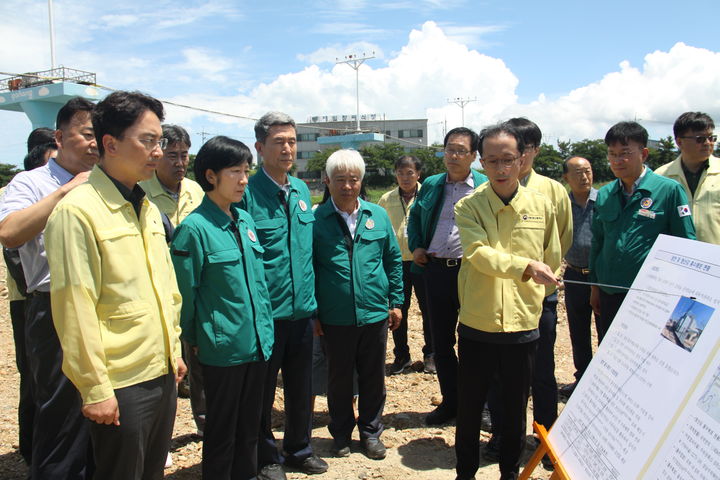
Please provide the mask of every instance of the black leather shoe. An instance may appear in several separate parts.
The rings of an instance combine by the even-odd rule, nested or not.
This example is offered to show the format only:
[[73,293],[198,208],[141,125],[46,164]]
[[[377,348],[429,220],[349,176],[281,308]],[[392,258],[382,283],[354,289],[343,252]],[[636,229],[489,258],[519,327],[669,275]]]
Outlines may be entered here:
[[320,474],[326,472],[328,469],[328,464],[322,459],[316,455],[314,453],[301,462],[297,462],[286,460],[284,463],[292,468],[299,470],[306,474]]
[[260,471],[257,477],[258,480],[287,480],[284,470],[280,464],[270,464],[263,467]]
[[386,448],[382,442],[379,438],[367,438],[362,440],[362,446],[365,453],[368,458],[377,460],[385,458],[386,454]]
[[405,358],[395,358],[394,362],[392,363],[390,368],[389,375],[394,375],[402,373],[405,369],[410,367],[413,364],[409,356]]
[[569,399],[577,385],[577,382],[573,382],[573,383],[565,385],[559,388],[558,392],[560,396]]
[[339,446],[335,445],[333,448],[333,454],[335,457],[342,458],[350,456],[351,450],[349,445]]
[[430,426],[436,425],[440,425],[448,422],[452,420],[456,417],[456,412],[448,408],[441,404],[428,414],[425,418],[425,423]]

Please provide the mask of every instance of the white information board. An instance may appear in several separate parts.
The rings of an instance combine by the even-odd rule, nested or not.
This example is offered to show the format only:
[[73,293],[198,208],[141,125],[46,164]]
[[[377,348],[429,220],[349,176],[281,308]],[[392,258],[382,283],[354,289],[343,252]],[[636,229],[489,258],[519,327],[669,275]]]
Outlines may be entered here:
[[644,478],[649,479],[720,479],[720,289],[720,246],[662,235],[653,246],[601,346],[548,437],[570,478],[607,480]]

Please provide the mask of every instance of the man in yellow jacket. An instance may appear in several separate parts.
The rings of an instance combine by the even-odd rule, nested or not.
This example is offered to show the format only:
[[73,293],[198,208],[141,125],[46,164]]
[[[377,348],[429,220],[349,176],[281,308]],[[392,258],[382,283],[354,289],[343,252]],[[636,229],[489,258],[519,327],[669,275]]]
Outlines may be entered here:
[[676,143],[681,153],[676,160],[658,168],[655,173],[675,180],[682,185],[688,198],[698,240],[714,244],[720,244],[720,163],[720,159],[712,155],[717,137],[714,133],[715,126],[712,118],[703,112],[685,112],[674,122],[673,131]]
[[522,136],[509,122],[484,129],[480,134],[479,149],[481,160],[489,181],[456,204],[455,212],[464,254],[458,279],[460,302],[459,328],[458,405],[456,434],[457,476],[458,480],[470,480],[479,467],[479,438],[482,408],[492,383],[499,379],[503,421],[500,433],[500,462],[501,479],[517,477],[526,427],[526,410],[539,334],[539,322],[546,285],[560,286],[555,273],[561,262],[561,252],[554,207],[546,196],[519,185],[520,161],[525,145]]
[[51,300],[54,322],[63,352],[63,371],[78,389],[82,398],[82,412],[91,422],[90,430],[96,465],[95,477],[106,480],[161,478],[173,430],[176,407],[176,383],[186,372],[181,358],[179,318],[181,301],[159,211],[147,198],[137,182],[152,177],[164,143],[160,124],[164,111],[158,100],[140,93],[119,91],[111,94],[95,106],[92,118],[101,163],[92,170],[87,183],[74,189],[59,202],[48,221],[45,238],[51,275]]
[[[535,421],[550,429],[558,416],[558,389],[555,374],[555,356],[554,349],[556,338],[558,296],[555,285],[547,285],[539,322],[539,338],[531,390],[533,398],[533,416]],[[542,138],[542,134],[539,126],[527,118],[512,118],[507,122],[513,125],[523,138],[526,147],[521,160],[519,181],[522,186],[547,196],[555,208],[557,229],[563,257],[569,251],[573,241],[572,209],[567,191],[562,184],[548,177],[539,174],[533,169],[535,157],[539,154]],[[542,461],[549,462],[549,457],[545,456]]]

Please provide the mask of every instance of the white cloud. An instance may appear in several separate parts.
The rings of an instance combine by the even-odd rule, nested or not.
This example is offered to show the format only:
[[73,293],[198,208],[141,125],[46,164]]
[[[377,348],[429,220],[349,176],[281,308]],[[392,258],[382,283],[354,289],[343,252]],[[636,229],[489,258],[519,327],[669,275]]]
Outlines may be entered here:
[[378,59],[383,59],[384,55],[383,51],[378,45],[367,42],[356,42],[345,45],[335,44],[321,48],[308,54],[298,54],[297,57],[300,60],[310,64],[334,63],[339,59],[343,59],[346,55],[351,54],[358,55],[362,54],[371,55]]
[[[638,118],[655,138],[670,135],[672,122],[683,111],[700,110],[720,119],[720,53],[678,43],[667,52],[657,51],[647,55],[641,68],[622,61],[617,71],[610,72],[596,82],[575,89],[560,97],[549,99],[542,94],[529,104],[519,104],[516,91],[519,80],[502,60],[485,55],[453,40],[436,23],[428,22],[410,33],[407,44],[382,67],[371,60],[360,68],[360,91],[361,113],[379,113],[391,118],[428,118],[430,140],[441,140],[445,125],[449,128],[461,125],[461,109],[447,100],[455,97],[478,98],[465,106],[465,125],[477,129],[514,116],[526,116],[539,124],[549,142],[554,143],[557,138],[577,140],[585,138],[602,138],[609,127],[617,121]],[[230,97],[190,94],[181,97],[185,103],[204,106],[257,118],[264,112],[273,109],[286,111],[302,122],[312,115],[355,113],[355,72],[344,65],[336,65],[327,70],[315,64],[256,86],[245,95]],[[332,46],[303,57],[318,64],[325,55],[334,55]],[[247,128],[248,122],[225,118],[216,118],[220,122]],[[186,118],[190,120],[194,113],[185,112]]]
[[484,39],[491,34],[504,31],[507,27],[500,25],[476,26],[468,26],[445,24],[441,24],[440,26],[449,38],[454,41],[468,46],[479,47],[486,47],[492,43]]
[[642,68],[632,67],[628,61],[621,62],[617,71],[606,74],[602,79],[589,85],[578,88],[554,100],[548,100],[543,96],[527,105],[509,105],[501,114],[506,116],[523,115],[534,119],[549,136],[567,139],[602,138],[609,127],[618,121],[635,119],[645,126],[654,138],[664,137],[672,134],[672,123],[683,112],[693,110],[706,112],[715,118],[720,118],[720,53],[676,43],[668,52],[656,51],[645,56]]

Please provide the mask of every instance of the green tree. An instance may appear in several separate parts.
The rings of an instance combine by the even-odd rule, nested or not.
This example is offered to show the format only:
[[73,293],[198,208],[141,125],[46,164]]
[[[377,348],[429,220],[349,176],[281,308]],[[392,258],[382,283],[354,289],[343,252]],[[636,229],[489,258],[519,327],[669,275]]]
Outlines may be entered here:
[[186,177],[191,179],[192,180],[196,180],[195,176],[194,169],[196,154],[189,154],[189,158],[187,170],[186,175]]
[[442,155],[438,156],[437,153],[442,151],[442,144],[434,144],[428,148],[419,148],[410,152],[410,154],[415,156],[422,162],[422,171],[421,178],[423,179],[436,174],[445,172],[445,167]]
[[650,149],[650,153],[647,162],[648,166],[653,170],[657,169],[657,168],[674,160],[678,154],[673,136],[669,136],[659,140],[659,145],[657,149]]
[[570,156],[572,148],[572,144],[570,140],[566,141],[558,140],[557,143],[558,147],[558,151],[562,159],[566,159]]
[[308,160],[307,167],[307,171],[319,171],[321,172],[325,170],[327,159],[331,154],[340,149],[340,147],[332,147],[314,153],[312,157]]
[[16,174],[23,171],[14,165],[0,163],[0,186],[6,186],[12,179]]
[[591,163],[595,182],[605,182],[615,178],[609,167],[607,156],[607,147],[602,139],[586,139],[581,141],[572,143],[570,149],[568,156],[579,156],[585,158]]
[[536,172],[542,175],[558,180],[562,177],[562,167],[563,157],[552,145],[542,144],[537,155],[534,160],[533,167]]

